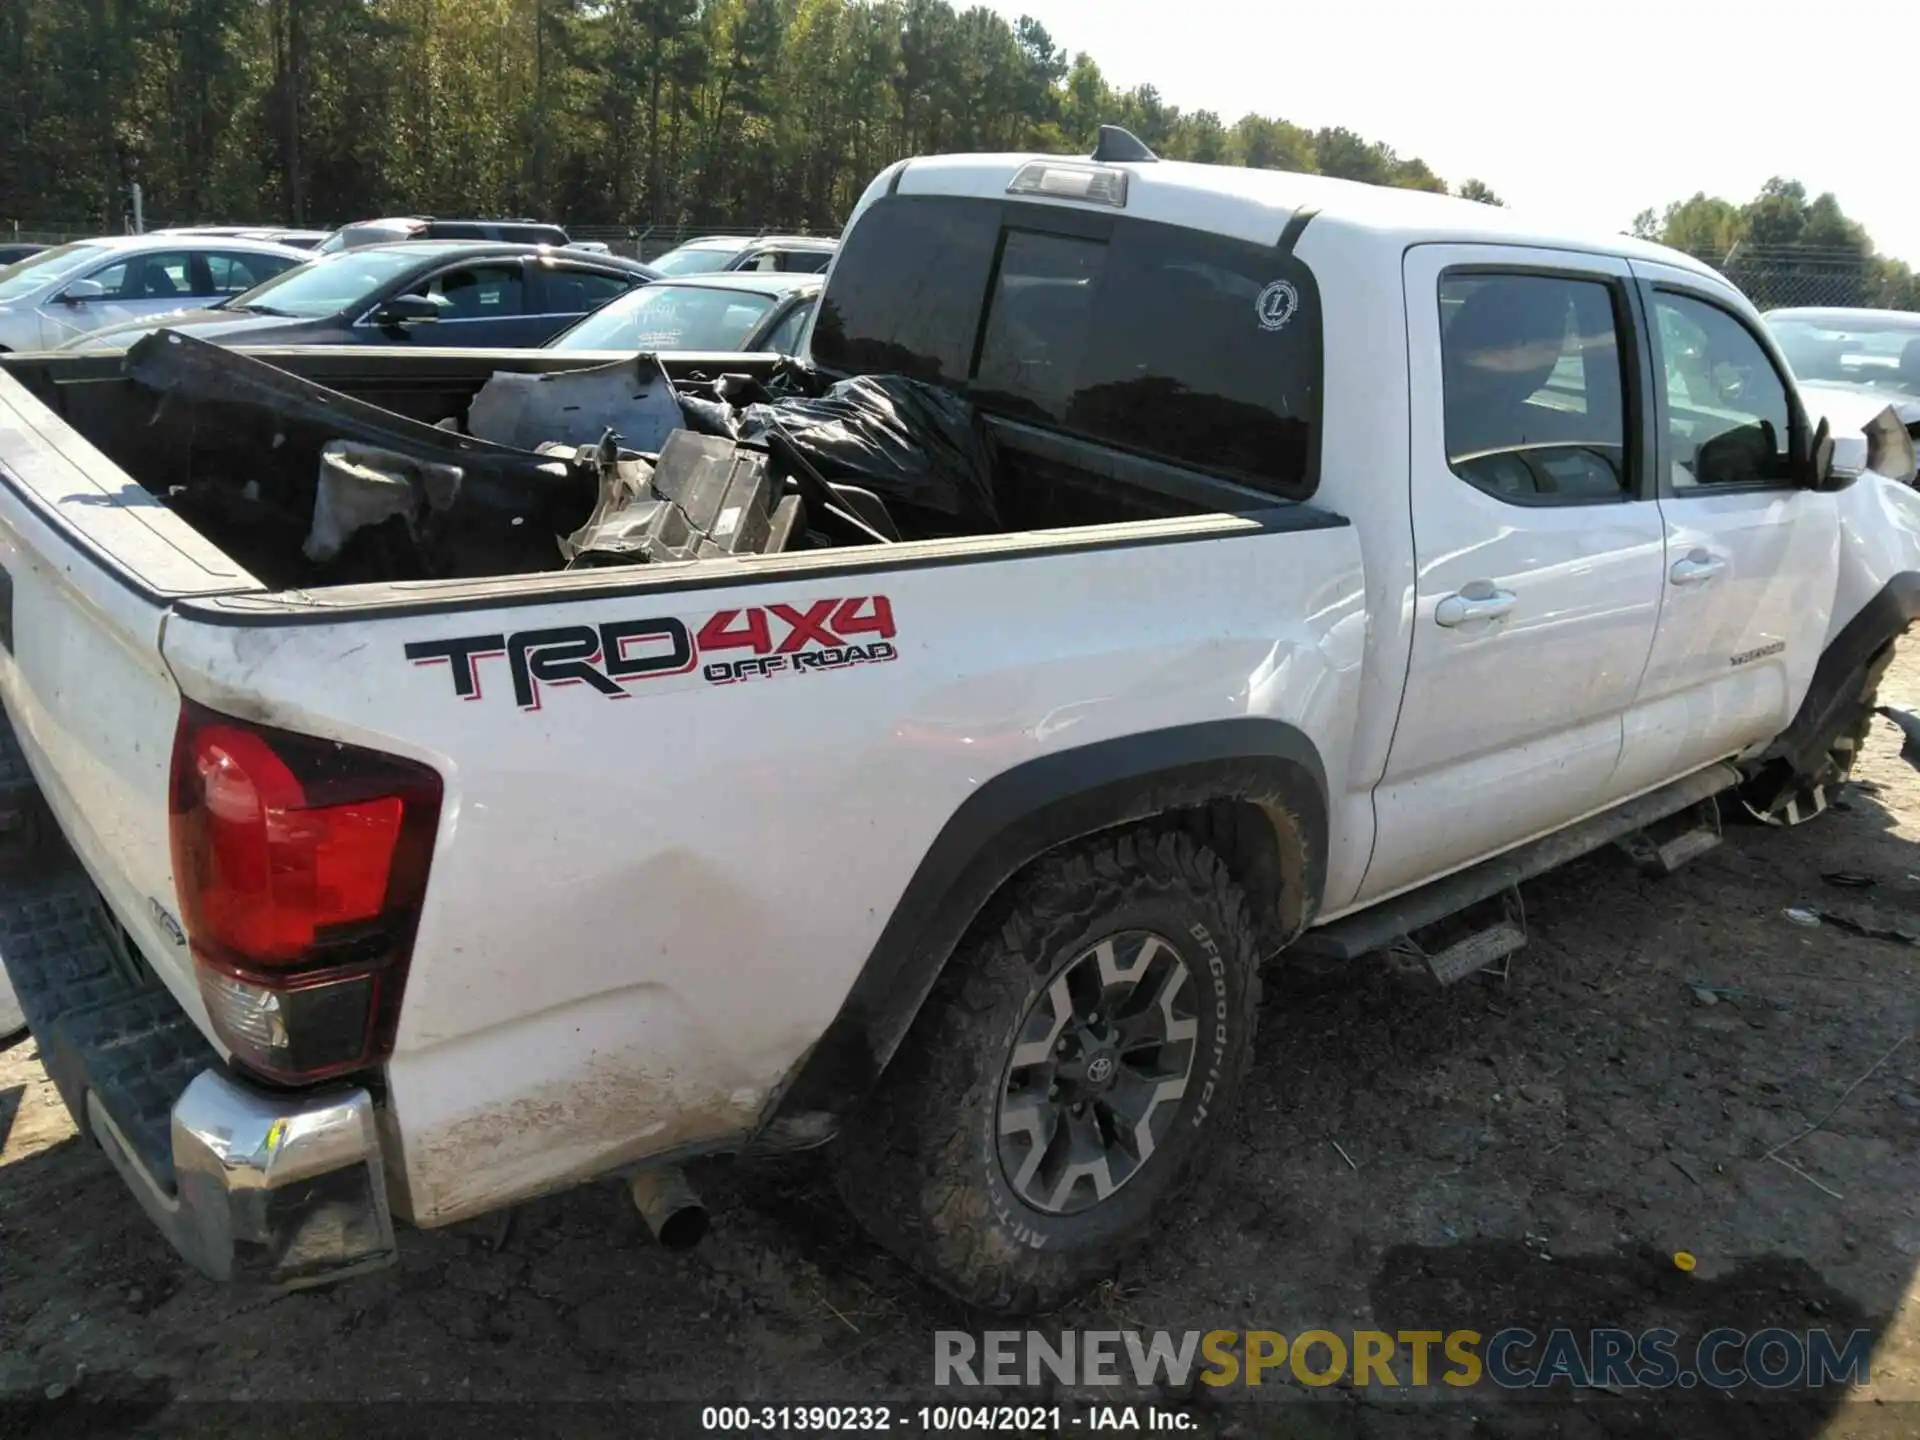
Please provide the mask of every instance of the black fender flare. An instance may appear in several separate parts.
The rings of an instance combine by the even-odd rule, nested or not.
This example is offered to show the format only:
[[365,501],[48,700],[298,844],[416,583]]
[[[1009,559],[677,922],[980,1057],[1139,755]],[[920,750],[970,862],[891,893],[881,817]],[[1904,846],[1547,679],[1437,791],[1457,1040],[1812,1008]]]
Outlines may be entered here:
[[1766,753],[1765,760],[1785,760],[1796,774],[1816,764],[1846,709],[1854,699],[1853,681],[1875,655],[1920,617],[1920,572],[1900,572],[1892,577],[1834,637],[1821,654],[1807,692],[1793,720]]
[[765,1109],[758,1134],[770,1148],[787,1148],[821,1141],[870,1091],[905,1036],[945,965],[984,906],[1009,879],[1044,854],[1081,837],[1173,811],[1192,810],[1220,800],[1254,801],[1293,833],[1293,855],[1282,863],[1291,908],[1283,928],[1287,938],[1307,926],[1324,892],[1329,814],[1326,772],[1318,750],[1304,731],[1280,720],[1244,717],[1144,732],[1050,753],[1016,765],[984,782],[952,814],[924,855],[836,1015]]

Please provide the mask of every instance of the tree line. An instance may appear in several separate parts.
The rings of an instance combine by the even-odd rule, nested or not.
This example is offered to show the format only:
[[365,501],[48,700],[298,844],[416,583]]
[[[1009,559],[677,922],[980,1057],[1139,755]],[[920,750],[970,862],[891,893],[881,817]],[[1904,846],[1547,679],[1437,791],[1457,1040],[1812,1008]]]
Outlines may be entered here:
[[[1423,162],[1341,128],[1306,129],[1283,120],[1180,110],[1149,85],[1116,89],[1088,54],[1067,54],[1038,22],[932,0],[7,0],[0,8],[0,218],[78,221],[120,230],[128,180],[141,181],[147,214],[174,223],[229,221],[324,225],[384,213],[524,215],[583,225],[751,225],[835,232],[860,190],[887,163],[907,154],[992,148],[1086,153],[1103,121],[1124,124],[1165,157],[1295,170],[1443,192],[1449,187]],[[1468,179],[1457,193],[1499,204],[1487,186]]]
[[[860,190],[884,165],[906,154],[990,148],[1086,153],[1103,121],[1124,124],[1165,157],[1291,170],[1442,192],[1450,188],[1426,163],[1342,128],[1309,129],[1278,118],[1180,110],[1149,85],[1114,87],[1090,54],[1066,52],[1039,22],[936,0],[3,0],[0,28],[0,219],[121,229],[129,180],[142,182],[148,216],[167,223],[270,222],[324,226],[383,213],[523,215],[583,226],[761,226],[835,233]],[[1726,266],[1729,255],[1772,255],[1771,265],[1857,263],[1862,303],[1920,307],[1920,277],[1881,254],[1828,193],[1810,199],[1798,181],[1774,180],[1744,206],[1703,194],[1636,217],[1633,229]],[[1486,184],[1467,178],[1452,193],[1499,205]],[[1789,247],[1813,259],[1781,262]]]
[[1864,227],[1844,214],[1834,194],[1823,193],[1810,199],[1802,182],[1776,177],[1767,181],[1756,198],[1742,205],[1703,193],[1668,205],[1660,212],[1644,210],[1633,220],[1633,233],[1681,249],[1720,268],[1751,291],[1753,272],[1765,272],[1765,284],[1776,289],[1799,278],[1807,282],[1844,277],[1843,300],[1828,301],[1877,307],[1920,310],[1920,278],[1907,263],[1880,254]]

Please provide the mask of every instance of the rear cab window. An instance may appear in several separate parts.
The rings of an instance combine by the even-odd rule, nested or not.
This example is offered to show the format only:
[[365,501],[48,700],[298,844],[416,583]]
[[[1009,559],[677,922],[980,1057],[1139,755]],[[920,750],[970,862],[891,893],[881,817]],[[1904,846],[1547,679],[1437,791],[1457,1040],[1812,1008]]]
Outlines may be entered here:
[[1321,319],[1312,273],[1289,252],[1172,225],[1038,204],[959,197],[890,196],[874,203],[848,234],[813,329],[810,354],[817,365],[836,373],[897,373],[961,391],[987,411],[1249,484],[1287,498],[1305,499],[1315,488],[1322,381]]

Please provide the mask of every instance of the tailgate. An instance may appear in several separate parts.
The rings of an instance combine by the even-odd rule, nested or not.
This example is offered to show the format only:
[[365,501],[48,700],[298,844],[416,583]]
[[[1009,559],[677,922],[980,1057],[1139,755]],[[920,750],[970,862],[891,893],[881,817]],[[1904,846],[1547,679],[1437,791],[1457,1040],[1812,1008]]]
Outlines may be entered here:
[[260,588],[254,579],[188,527],[0,368],[0,697],[45,802],[106,901],[175,996],[198,1019],[204,1016],[185,947],[179,942],[167,829],[169,760],[180,695],[160,656],[160,634],[174,599]]

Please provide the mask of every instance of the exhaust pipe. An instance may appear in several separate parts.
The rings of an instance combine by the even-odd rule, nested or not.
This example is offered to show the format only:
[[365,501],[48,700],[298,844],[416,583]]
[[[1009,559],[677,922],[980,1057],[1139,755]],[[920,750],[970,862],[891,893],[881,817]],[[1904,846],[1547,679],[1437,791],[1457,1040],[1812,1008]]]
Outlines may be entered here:
[[629,1191],[635,1207],[662,1246],[671,1251],[687,1250],[697,1244],[705,1235],[709,1222],[708,1211],[678,1167],[660,1167],[636,1172],[629,1179]]

